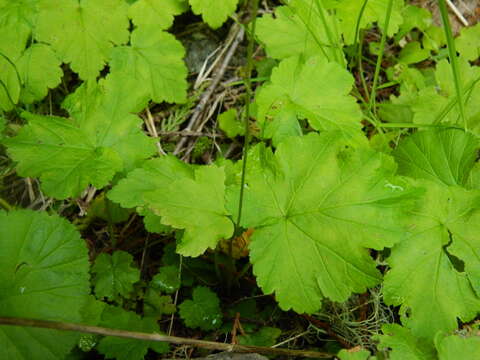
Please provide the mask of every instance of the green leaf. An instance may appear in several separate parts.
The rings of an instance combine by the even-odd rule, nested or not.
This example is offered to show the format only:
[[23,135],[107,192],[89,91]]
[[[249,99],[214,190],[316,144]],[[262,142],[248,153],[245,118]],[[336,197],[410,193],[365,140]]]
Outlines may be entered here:
[[222,315],[217,295],[208,288],[200,286],[193,290],[192,300],[185,300],[179,307],[179,314],[184,321],[186,326],[190,328],[199,328],[206,331],[218,329],[222,323]]
[[432,130],[421,131],[409,136],[398,145],[393,154],[399,165],[399,173],[408,176],[415,178],[420,178],[440,182],[446,185],[455,185],[464,186],[476,161],[479,145],[479,141],[471,134],[458,129],[434,129]]
[[399,62],[406,64],[414,64],[425,60],[429,58],[430,54],[430,50],[422,48],[420,43],[417,41],[413,41],[406,44],[404,48],[400,51],[399,58]]
[[474,61],[480,57],[480,23],[470,27],[465,27],[461,29],[460,34],[455,40],[455,45],[456,49],[464,59],[471,61]]
[[128,40],[128,30],[129,24],[127,15],[128,7],[125,1],[119,0],[65,0],[59,3],[48,0],[38,0],[39,13],[35,31],[35,37],[38,41],[50,43],[64,63],[69,63],[73,71],[77,72],[82,80],[94,80],[105,65],[109,58],[110,52],[114,45],[125,44]]
[[433,360],[437,359],[435,350],[430,342],[414,336],[409,329],[402,327],[397,324],[386,324],[382,326],[382,331],[385,335],[379,335],[378,338],[380,342],[378,346],[378,350],[392,349],[389,353],[389,360]]
[[[366,288],[379,283],[381,276],[366,248],[381,249],[390,246],[404,238],[404,230],[397,217],[401,207],[407,207],[409,199],[414,195],[404,183],[394,177],[395,165],[390,157],[365,148],[354,150],[335,132],[318,135],[313,133],[303,137],[291,137],[280,144],[272,161],[253,177],[249,177],[245,189],[244,208],[242,223],[243,228],[256,228],[250,243],[250,257],[258,283],[266,294],[274,292],[281,308],[310,313],[319,309],[323,298],[327,297],[334,301],[344,302],[352,292],[364,292]],[[238,187],[229,190],[229,207],[234,211],[238,194]]]
[[438,331],[451,331],[457,328],[457,318],[465,322],[475,317],[480,308],[480,301],[473,289],[480,293],[480,248],[477,238],[480,231],[480,193],[468,191],[458,187],[451,187],[423,180],[416,183],[425,188],[425,194],[405,220],[409,227],[408,237],[393,248],[387,262],[391,268],[386,275],[384,283],[384,297],[387,304],[396,306],[401,305],[400,311],[403,324],[412,330],[412,334],[432,340]]
[[146,205],[145,194],[156,190],[156,189],[168,187],[173,181],[186,177],[193,178],[194,174],[191,166],[181,161],[173,156],[169,155],[163,157],[150,160],[145,162],[142,167],[134,170],[127,175],[127,177],[119,181],[107,195],[109,199],[118,203],[125,208],[132,208]]
[[173,24],[174,16],[183,13],[186,9],[184,0],[139,0],[131,5],[128,13],[134,24],[138,27],[153,25],[157,26],[161,29],[168,29]]
[[[342,31],[346,44],[350,44],[354,43],[356,39],[354,39],[357,23],[364,1],[354,0],[341,0],[334,6],[339,20],[338,28]],[[387,9],[387,1],[383,0],[369,0],[366,4],[359,26],[360,29],[369,28],[375,21],[382,31],[383,31]],[[387,34],[388,36],[392,36],[399,30],[399,26],[403,23],[402,11],[404,7],[404,0],[393,0],[393,6]]]
[[153,213],[147,206],[147,201],[143,199],[147,193],[166,187],[176,179],[184,177],[194,178],[192,167],[173,156],[163,156],[165,157],[150,160],[145,162],[142,167],[130,172],[127,177],[119,181],[117,185],[107,194],[108,198],[126,208],[137,208],[137,212],[144,217],[144,221],[147,231],[161,233],[168,232],[171,228],[161,223],[161,218]]
[[171,182],[168,186],[145,193],[144,198],[148,203],[149,208],[162,217],[162,223],[178,229],[185,229],[182,240],[177,246],[177,253],[187,256],[198,256],[210,248],[214,249],[218,241],[223,238],[230,238],[233,234],[234,226],[225,207],[225,200],[224,196],[225,188],[224,182],[225,178],[224,169],[213,165],[196,168],[194,178],[188,177],[183,177]]
[[[125,338],[107,336],[100,341],[96,349],[108,359],[125,360],[143,360],[149,348],[153,349],[159,353],[166,353],[169,349],[168,343],[160,342],[147,341]],[[151,318],[142,318],[138,315],[132,312],[126,311],[120,308],[112,306],[108,306],[102,315],[100,326],[130,331],[134,331],[150,333],[159,333],[158,325],[155,319]]]
[[229,138],[234,138],[239,135],[244,135],[245,129],[241,121],[237,120],[237,113],[236,109],[232,108],[224,112],[218,116],[219,128],[226,133]]
[[[416,28],[424,32],[432,25],[432,15],[430,11],[422,7],[411,5],[406,5],[402,10],[403,23],[401,25],[401,30],[400,34],[405,35],[412,30]],[[397,38],[399,36],[397,33]]]
[[0,27],[0,110],[9,111],[13,109],[18,102],[21,89],[21,80],[16,63],[23,53],[25,49],[27,40],[29,35],[29,29],[25,26],[21,26],[18,28],[11,26]]
[[125,298],[129,298],[130,294],[133,290],[133,284],[140,280],[140,273],[139,269],[132,265],[133,261],[133,256],[126,252],[117,250],[111,255],[104,253],[98,255],[92,268],[92,273],[95,274],[93,281],[96,296],[99,300],[106,298],[111,301],[118,300],[119,295]]
[[369,359],[371,354],[368,350],[362,349],[353,348],[349,350],[342,349],[337,355],[340,360],[367,360]]
[[165,293],[169,294],[173,293],[180,288],[180,283],[179,272],[178,267],[174,266],[164,266],[160,267],[158,272],[153,278],[150,284],[151,288],[157,289]]
[[438,350],[439,356],[439,360],[448,360],[471,359],[474,354],[480,354],[480,336],[465,337],[457,335],[452,335],[442,338],[444,339],[436,339],[435,343]]
[[[353,84],[353,77],[337,63],[329,62],[320,57],[313,57],[304,62],[299,57],[292,57],[281,62],[278,67],[273,70],[270,83],[261,88],[256,100],[258,107],[258,118],[260,122],[265,123],[270,127],[275,123],[289,121],[292,125],[287,127],[295,126],[290,119],[296,115],[300,119],[306,118],[315,130],[339,130],[345,138],[360,142],[365,139],[361,131],[361,113],[355,99],[350,94]],[[281,134],[285,134],[285,126],[278,124],[277,129]],[[272,137],[278,135],[274,133]]]
[[130,113],[138,109],[139,97],[129,93],[129,89],[137,89],[139,85],[111,76],[91,90],[87,90],[87,86],[81,86],[69,101],[69,110],[74,119],[23,113],[23,117],[28,120],[28,124],[21,129],[16,137],[5,140],[10,155],[17,163],[17,171],[20,176],[39,177],[42,182],[42,189],[47,195],[60,199],[77,196],[90,184],[98,188],[104,188],[118,171],[129,169],[155,152],[154,142],[141,131],[141,118]]
[[6,27],[21,28],[26,27],[30,29],[34,27],[37,14],[37,6],[38,0],[0,0],[0,27]]
[[214,0],[189,0],[193,12],[197,15],[201,15],[203,20],[212,28],[215,29],[221,26],[236,9],[239,0],[224,0],[220,1]]
[[[267,53],[271,57],[278,59],[284,59],[293,56],[303,55],[306,58],[313,56],[320,56],[330,60],[334,60],[340,50],[331,46],[329,40],[324,24],[316,6],[304,0],[294,0],[289,2],[289,6],[280,6],[275,9],[275,18],[269,14],[262,16],[257,22],[257,35],[260,41],[265,44]],[[325,13],[324,15],[327,21],[326,27],[333,28],[334,22],[332,17]],[[335,40],[337,44],[342,43],[338,35]]]
[[112,73],[133,79],[144,87],[152,99],[158,103],[165,101],[172,103],[182,103],[186,101],[187,82],[186,79],[188,71],[186,66],[183,61],[185,51],[182,45],[172,34],[162,31],[160,27],[154,25],[139,27],[132,32],[129,46],[120,46],[113,49],[111,55],[110,67]]
[[162,296],[159,291],[149,287],[147,290],[143,299],[143,308],[145,316],[160,319],[164,314],[169,315],[175,313],[176,309],[175,304],[173,304],[171,296]]
[[[408,93],[412,97],[411,106],[415,114],[413,121],[420,124],[431,124],[439,122],[463,126],[463,122],[460,120],[458,106],[456,99],[456,92],[450,63],[445,59],[438,62],[434,75],[435,84],[427,87],[421,90],[417,93]],[[468,129],[473,132],[478,136],[480,133],[480,113],[476,105],[480,100],[480,68],[475,66],[471,66],[467,60],[463,58],[458,58],[459,68],[462,81],[462,88],[464,92],[465,108]]]
[[47,95],[48,89],[52,89],[56,87],[60,84],[63,73],[60,67],[61,62],[50,47],[43,44],[34,44],[25,51],[17,63],[18,68],[23,84],[22,91],[20,95],[20,99],[23,103],[28,104],[42,99]]
[[272,327],[262,327],[260,330],[252,334],[242,335],[238,336],[239,344],[243,345],[252,346],[261,346],[270,347],[274,345],[281,334],[282,333],[281,329]]
[[[57,215],[49,216],[45,213],[26,210],[19,210],[7,213],[0,210],[0,316],[7,316],[62,321],[81,322],[80,309],[86,301],[90,291],[89,280],[89,265],[87,249],[75,227]],[[0,326],[0,352],[10,360],[56,360],[67,355],[78,339],[78,334],[75,333],[25,327]]]

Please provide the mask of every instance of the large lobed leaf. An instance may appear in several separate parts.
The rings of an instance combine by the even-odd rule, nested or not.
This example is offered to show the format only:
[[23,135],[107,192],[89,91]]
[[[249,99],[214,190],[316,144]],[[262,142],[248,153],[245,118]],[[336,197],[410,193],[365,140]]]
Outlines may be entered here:
[[[90,184],[98,188],[105,187],[118,171],[131,169],[140,161],[151,155],[155,150],[153,143],[140,129],[141,119],[130,113],[138,110],[146,101],[138,85],[120,77],[110,76],[99,85],[85,84],[67,101],[68,109],[72,115],[73,119],[24,113],[21,115],[29,122],[19,132],[16,137],[5,140],[10,156],[18,162],[17,171],[22,176],[40,177],[43,189],[47,195],[60,199],[77,196]],[[132,94],[124,90],[127,85],[139,92]]]
[[[90,291],[89,280],[89,265],[87,249],[75,227],[58,216],[49,216],[45,213],[22,210],[7,213],[0,211],[0,316],[8,316],[63,321],[81,322],[80,310],[86,301]],[[65,356],[74,345],[78,337],[75,333],[25,327],[0,326],[0,352],[3,358],[11,360],[56,360]]]
[[476,191],[468,191],[459,187],[451,187],[425,180],[415,182],[415,185],[424,187],[425,193],[406,219],[409,228],[408,238],[394,247],[388,260],[390,267],[384,282],[385,302],[391,305],[401,305],[402,323],[411,329],[414,335],[430,339],[439,331],[451,331],[457,328],[457,318],[465,322],[474,318],[480,309],[480,300],[477,295],[480,291],[480,242],[477,237],[480,232],[480,193]]
[[[380,249],[391,246],[403,239],[404,229],[398,222],[399,207],[406,207],[414,193],[394,175],[395,165],[391,158],[366,148],[354,150],[334,131],[320,135],[312,134],[305,137],[291,137],[280,144],[275,154],[273,162],[248,179],[246,187],[242,227],[255,229],[250,246],[250,255],[257,281],[265,293],[274,292],[281,307],[286,310],[291,308],[299,313],[312,312],[320,308],[322,299],[327,297],[334,301],[345,301],[352,292],[361,292],[381,281],[381,276],[367,248]],[[231,211],[235,211],[238,188],[234,188],[229,203]]]

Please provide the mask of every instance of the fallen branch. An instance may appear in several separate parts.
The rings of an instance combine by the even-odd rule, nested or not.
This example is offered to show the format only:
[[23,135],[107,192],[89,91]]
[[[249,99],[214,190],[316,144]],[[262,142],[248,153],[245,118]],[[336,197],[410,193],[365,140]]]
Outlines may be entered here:
[[315,351],[282,349],[258,346],[249,346],[223,343],[194,339],[163,335],[152,333],[145,333],[114,329],[73,323],[10,317],[0,317],[0,325],[22,326],[60,330],[96,334],[106,336],[112,336],[149,341],[162,342],[167,342],[176,344],[189,345],[214,350],[242,353],[255,353],[271,355],[275,355],[294,356],[310,358],[332,358],[335,356],[328,353]]

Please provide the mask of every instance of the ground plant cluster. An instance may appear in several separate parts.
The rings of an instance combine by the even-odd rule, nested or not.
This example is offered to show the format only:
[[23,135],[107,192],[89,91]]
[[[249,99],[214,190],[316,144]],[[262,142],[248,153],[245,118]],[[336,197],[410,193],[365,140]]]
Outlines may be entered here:
[[[275,359],[301,358],[449,360],[480,359],[480,26],[480,8],[472,7],[467,19],[452,11],[464,1],[351,0],[0,0],[0,360],[112,359],[190,359],[221,351],[261,353]],[[459,16],[466,25],[452,26]]]

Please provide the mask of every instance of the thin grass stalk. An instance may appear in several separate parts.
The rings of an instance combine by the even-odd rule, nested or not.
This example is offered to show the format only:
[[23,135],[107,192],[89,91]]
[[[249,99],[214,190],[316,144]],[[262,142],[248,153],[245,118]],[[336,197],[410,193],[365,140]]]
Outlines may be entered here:
[[[258,10],[258,6],[259,0],[251,0],[252,15],[253,17],[250,23],[250,31],[248,31],[249,40],[247,50],[247,66],[244,80],[246,92],[244,119],[244,127],[245,131],[244,140],[242,165],[242,169],[240,186],[238,212],[235,224],[235,229],[234,236],[240,236],[241,222],[244,198],[244,190],[246,178],[248,154],[250,142],[250,130],[249,126],[250,112],[250,106],[253,96],[251,76],[254,67],[253,58],[255,39],[256,21]],[[229,245],[229,253],[231,261],[234,262],[232,254],[233,252],[233,243],[234,237],[231,237]]]
[[387,6],[387,10],[381,39],[380,46],[380,53],[377,59],[374,76],[373,83],[370,96],[369,107],[369,112],[374,111],[372,112],[376,113],[375,107],[376,99],[376,93],[381,66],[385,49],[386,40],[392,11],[393,7],[393,0],[389,0]]
[[467,121],[465,112],[465,108],[463,98],[461,75],[459,69],[457,55],[456,51],[455,44],[449,19],[447,5],[445,0],[438,0],[442,20],[447,42],[447,46],[449,55],[450,63],[452,70],[453,74],[456,93],[458,101],[460,116],[464,126],[464,130],[467,131]]

